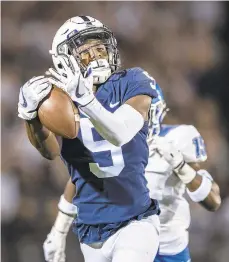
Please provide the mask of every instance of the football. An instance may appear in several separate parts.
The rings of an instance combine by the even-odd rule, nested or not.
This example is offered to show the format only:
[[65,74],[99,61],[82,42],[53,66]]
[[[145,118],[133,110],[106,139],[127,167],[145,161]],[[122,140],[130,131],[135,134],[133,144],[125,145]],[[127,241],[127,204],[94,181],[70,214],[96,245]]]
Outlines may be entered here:
[[75,138],[78,134],[79,129],[80,125],[79,119],[79,112],[77,108],[67,93],[61,89],[54,86],[49,94],[39,105],[38,112],[38,116],[42,124],[56,135],[66,138],[71,139]]

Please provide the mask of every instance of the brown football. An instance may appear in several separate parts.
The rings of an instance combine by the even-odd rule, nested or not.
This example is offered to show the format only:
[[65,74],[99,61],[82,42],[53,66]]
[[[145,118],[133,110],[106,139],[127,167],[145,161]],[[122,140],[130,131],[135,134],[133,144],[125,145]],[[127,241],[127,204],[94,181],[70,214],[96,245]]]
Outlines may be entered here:
[[53,86],[52,90],[46,98],[40,103],[38,111],[38,115],[41,122],[44,126],[57,135],[61,136],[65,138],[72,139],[76,137],[78,133],[80,127],[79,116],[79,112],[71,99],[66,92],[59,88]]

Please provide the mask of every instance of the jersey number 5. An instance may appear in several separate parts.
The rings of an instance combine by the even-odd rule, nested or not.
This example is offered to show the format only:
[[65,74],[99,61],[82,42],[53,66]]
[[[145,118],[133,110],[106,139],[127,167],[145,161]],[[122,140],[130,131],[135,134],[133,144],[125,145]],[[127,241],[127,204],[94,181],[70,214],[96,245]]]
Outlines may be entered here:
[[103,178],[112,177],[118,176],[124,168],[124,160],[121,147],[117,147],[105,140],[95,141],[94,142],[92,130],[94,128],[92,124],[88,118],[81,118],[80,123],[82,139],[84,144],[96,157],[99,163],[89,163],[89,167],[91,172],[99,178]]

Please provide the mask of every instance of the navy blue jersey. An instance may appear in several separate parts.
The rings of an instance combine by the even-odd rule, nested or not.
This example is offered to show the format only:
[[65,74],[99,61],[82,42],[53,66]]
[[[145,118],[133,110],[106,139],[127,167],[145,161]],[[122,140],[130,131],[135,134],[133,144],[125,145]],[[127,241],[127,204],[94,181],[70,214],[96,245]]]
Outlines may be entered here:
[[[93,230],[91,225],[105,225],[109,224],[109,230],[116,228],[122,223],[147,212],[148,215],[158,212],[157,208],[152,208],[152,212],[148,212],[153,203],[150,198],[146,180],[144,175],[146,166],[148,162],[148,146],[146,140],[148,129],[148,122],[145,122],[143,127],[130,142],[120,147],[116,147],[106,140],[102,138],[88,118],[82,112],[80,115],[80,130],[77,138],[72,140],[63,139],[62,152],[62,157],[68,168],[73,183],[76,185],[77,193],[72,202],[78,207],[77,223],[80,240],[86,243],[97,241],[95,236],[90,237],[88,231]],[[139,95],[147,95],[151,97],[157,96],[154,88],[155,84],[154,79],[140,68],[132,68],[112,75],[105,83],[100,86],[96,94],[96,98],[108,111],[113,112],[132,97]],[[90,225],[88,230],[85,229],[85,225]],[[83,225],[82,229],[79,225]]]

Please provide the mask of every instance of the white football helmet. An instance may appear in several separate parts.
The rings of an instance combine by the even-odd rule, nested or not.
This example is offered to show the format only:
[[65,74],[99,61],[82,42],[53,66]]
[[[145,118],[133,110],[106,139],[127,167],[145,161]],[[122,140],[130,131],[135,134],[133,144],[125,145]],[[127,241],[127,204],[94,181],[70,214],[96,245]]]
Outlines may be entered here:
[[112,72],[116,71],[120,66],[120,59],[119,52],[117,48],[117,42],[112,32],[104,25],[99,21],[89,16],[76,16],[66,21],[58,30],[53,40],[52,46],[52,50],[50,50],[55,68],[62,75],[66,74],[58,58],[58,55],[62,55],[66,57],[67,63],[71,66],[68,59],[70,55],[73,55],[77,62],[83,75],[86,71],[86,67],[82,62],[81,64],[80,55],[73,54],[73,48],[75,49],[84,44],[85,41],[89,39],[97,39],[102,40],[102,42],[106,48],[108,55],[108,59],[98,59],[91,62],[88,66],[91,66],[92,70],[94,84],[102,84],[108,79]]

